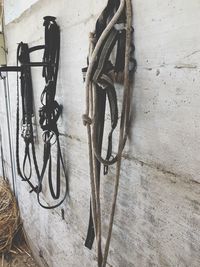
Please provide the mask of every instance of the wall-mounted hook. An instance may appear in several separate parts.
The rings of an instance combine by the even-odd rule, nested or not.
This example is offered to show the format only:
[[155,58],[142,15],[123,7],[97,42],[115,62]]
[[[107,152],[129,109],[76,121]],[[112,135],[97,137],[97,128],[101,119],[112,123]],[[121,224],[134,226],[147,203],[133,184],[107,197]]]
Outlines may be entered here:
[[0,70],[0,79],[3,80],[6,78],[6,74],[5,76]]

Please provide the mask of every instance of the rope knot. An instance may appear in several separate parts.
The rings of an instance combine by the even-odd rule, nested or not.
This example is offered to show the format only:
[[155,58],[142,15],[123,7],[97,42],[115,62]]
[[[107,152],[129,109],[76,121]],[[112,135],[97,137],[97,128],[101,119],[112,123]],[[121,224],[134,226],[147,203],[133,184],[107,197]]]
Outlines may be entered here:
[[84,127],[85,126],[89,124],[90,126],[92,124],[92,120],[87,114],[83,114],[82,117]]

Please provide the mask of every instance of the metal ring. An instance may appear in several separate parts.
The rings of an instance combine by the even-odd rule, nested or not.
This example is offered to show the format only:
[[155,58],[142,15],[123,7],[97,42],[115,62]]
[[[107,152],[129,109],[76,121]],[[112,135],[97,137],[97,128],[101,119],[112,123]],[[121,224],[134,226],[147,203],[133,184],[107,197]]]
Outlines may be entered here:
[[[47,130],[43,132],[42,137],[43,141],[45,144],[50,143],[52,145],[54,145],[55,144],[57,140],[57,136],[54,131],[49,131]],[[46,140],[46,134],[49,134],[49,136]],[[55,136],[55,141],[53,138],[53,142],[51,142],[53,137]]]

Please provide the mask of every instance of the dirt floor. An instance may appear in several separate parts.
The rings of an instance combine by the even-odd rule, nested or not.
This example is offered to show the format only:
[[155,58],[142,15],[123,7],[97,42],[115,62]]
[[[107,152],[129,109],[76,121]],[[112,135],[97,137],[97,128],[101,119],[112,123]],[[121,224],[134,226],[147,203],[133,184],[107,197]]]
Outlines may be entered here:
[[22,246],[24,247],[15,247],[11,249],[9,253],[3,254],[0,257],[0,267],[39,267],[34,260],[28,247],[26,246]]

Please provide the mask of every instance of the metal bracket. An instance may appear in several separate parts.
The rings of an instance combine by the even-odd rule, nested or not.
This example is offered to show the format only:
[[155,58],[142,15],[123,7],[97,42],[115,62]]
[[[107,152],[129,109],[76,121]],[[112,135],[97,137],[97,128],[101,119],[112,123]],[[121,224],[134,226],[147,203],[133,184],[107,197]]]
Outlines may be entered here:
[[43,67],[54,66],[55,64],[46,63],[42,62],[30,62],[32,63],[27,63],[23,64],[20,66],[4,66],[0,67],[0,73],[3,72],[18,72],[22,71],[23,67],[28,67],[26,66],[33,67]]

